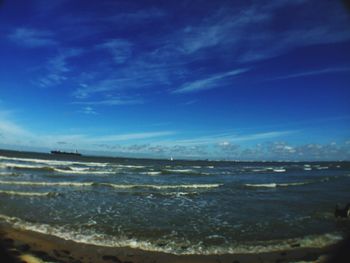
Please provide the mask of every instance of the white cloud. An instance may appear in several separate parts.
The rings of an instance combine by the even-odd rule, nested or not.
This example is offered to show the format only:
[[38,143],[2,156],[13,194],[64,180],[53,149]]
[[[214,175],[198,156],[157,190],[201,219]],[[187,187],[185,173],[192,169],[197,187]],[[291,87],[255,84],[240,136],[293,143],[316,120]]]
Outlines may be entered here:
[[76,101],[71,104],[86,105],[96,105],[94,106],[101,105],[111,106],[124,105],[129,105],[140,104],[144,102],[142,100],[132,99],[113,98],[108,98],[110,99],[105,99],[97,101]]
[[248,71],[248,69],[238,69],[218,74],[212,76],[208,78],[198,80],[191,82],[186,83],[179,88],[173,91],[173,93],[184,93],[195,92],[203,90],[212,89],[217,87],[221,84],[222,84],[221,80],[242,74]]
[[237,44],[240,40],[240,35],[253,26],[257,26],[261,23],[270,19],[271,15],[260,11],[255,5],[251,7],[239,10],[229,10],[221,9],[216,12],[210,17],[205,19],[197,25],[193,26],[188,26],[178,33],[177,37],[180,41],[180,50],[186,54],[190,54],[212,47]]
[[125,12],[111,16],[104,17],[103,20],[115,23],[118,25],[122,24],[123,25],[128,24],[128,25],[136,23],[144,23],[148,21],[153,21],[156,19],[158,19],[166,16],[166,14],[162,9],[156,8],[151,8],[147,9],[142,9],[137,11],[131,12]]
[[16,136],[25,136],[30,135],[30,133],[17,124],[9,120],[4,119],[0,119],[0,133],[1,133],[3,137],[8,138]]
[[335,73],[350,72],[350,68],[349,67],[345,67],[343,68],[330,68],[315,70],[301,72],[287,75],[283,76],[275,77],[268,80],[275,80],[284,79],[297,78],[301,77],[318,75]]
[[95,109],[89,106],[85,106],[87,107],[83,107],[80,111],[82,113],[89,115],[95,115],[98,113],[94,110]]
[[56,40],[54,40],[52,32],[44,30],[40,30],[28,28],[17,28],[16,30],[9,35],[9,39],[14,42],[18,45],[30,48],[38,48],[57,45],[57,44]]
[[89,139],[92,141],[97,142],[103,142],[122,141],[136,140],[162,137],[172,135],[176,134],[175,133],[174,131],[155,131],[157,132],[153,132],[133,133],[123,134],[111,135],[101,136]]
[[182,145],[186,146],[201,145],[207,145],[216,144],[218,145],[224,143],[229,143],[229,144],[241,142],[246,142],[276,138],[286,136],[296,132],[298,132],[293,130],[286,131],[275,131],[259,133],[248,134],[244,135],[229,133],[209,135],[207,136],[197,137],[193,139],[185,139],[159,142],[159,144],[164,145]]
[[48,87],[58,85],[67,80],[67,78],[66,74],[71,71],[71,67],[68,64],[68,60],[74,57],[81,55],[84,51],[81,49],[76,49],[73,48],[69,49],[65,49],[60,51],[59,54],[55,56],[48,61],[46,66],[47,74],[44,76],[38,79],[38,85],[41,87]]
[[[86,134],[36,134],[28,130],[11,120],[11,113],[0,111],[0,145],[11,145],[19,147],[39,147],[50,149],[60,148],[69,150],[78,149],[82,151],[94,151],[103,150],[112,153],[118,152],[126,154],[131,153],[141,156],[151,156],[166,157],[173,156],[191,158],[203,158],[253,160],[346,160],[350,160],[350,148],[349,139],[342,142],[331,142],[327,144],[316,144],[292,145],[282,141],[275,141],[269,142],[269,140],[280,137],[284,137],[296,131],[276,131],[243,135],[227,134],[219,134],[184,140],[177,140],[171,139],[176,133],[173,131],[158,131],[104,135],[94,136]],[[255,141],[262,141],[254,146],[247,147],[241,142],[253,142]],[[171,140],[165,141],[160,140],[164,137],[170,137]],[[91,107],[88,111],[94,111]]]
[[[178,50],[188,55],[196,55],[196,59],[205,57],[216,56],[244,63],[267,59],[281,55],[295,48],[319,44],[336,43],[350,40],[350,31],[347,26],[350,21],[348,15],[340,2],[335,3],[311,1],[276,1],[257,1],[238,8],[231,7],[223,8],[213,12],[211,16],[205,18],[185,27],[171,36],[176,45]],[[300,5],[299,12],[295,14],[278,28],[271,27],[271,24],[277,24],[279,20],[273,20],[278,17],[280,10],[293,6]]]
[[106,49],[111,53],[116,64],[124,64],[127,60],[131,58],[132,54],[132,43],[124,39],[112,39],[102,44],[98,45],[98,48],[102,48]]

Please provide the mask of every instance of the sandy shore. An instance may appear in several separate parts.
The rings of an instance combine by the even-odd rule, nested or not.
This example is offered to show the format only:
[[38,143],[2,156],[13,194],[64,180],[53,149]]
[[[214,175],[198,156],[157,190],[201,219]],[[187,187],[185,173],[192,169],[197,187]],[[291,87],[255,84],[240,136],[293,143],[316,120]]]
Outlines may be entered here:
[[[43,262],[96,263],[121,263],[159,263],[163,262],[170,263],[231,263],[270,262],[326,262],[327,257],[326,255],[333,252],[335,246],[320,248],[298,248],[297,246],[291,250],[256,254],[244,254],[210,255],[206,256],[196,255],[183,255],[179,256],[170,254],[156,252],[152,252],[129,248],[112,248],[78,243],[62,239],[52,236],[29,231],[15,229],[8,226],[1,226],[1,241],[3,245],[11,254],[21,258],[23,262]],[[6,262],[1,259],[0,262]]]

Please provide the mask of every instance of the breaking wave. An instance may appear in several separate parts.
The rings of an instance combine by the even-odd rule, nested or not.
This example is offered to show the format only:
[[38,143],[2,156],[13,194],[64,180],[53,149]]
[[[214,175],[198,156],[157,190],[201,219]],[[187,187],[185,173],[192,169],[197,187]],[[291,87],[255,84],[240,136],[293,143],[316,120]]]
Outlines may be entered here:
[[89,166],[104,167],[108,165],[108,163],[92,162],[88,162],[68,161],[50,160],[40,159],[26,158],[22,158],[10,157],[0,156],[0,160],[17,161],[24,162],[28,162],[41,164],[52,165],[58,165],[56,166],[65,165],[82,165]]
[[191,169],[163,169],[161,172],[161,174],[167,175],[168,174],[178,174],[195,175],[211,175],[208,173],[201,172],[197,170],[198,171]]
[[105,170],[92,170],[88,168],[89,169],[83,168],[78,169],[76,168],[72,169],[72,167],[68,167],[68,169],[53,168],[53,171],[61,173],[70,174],[92,174],[96,175],[103,174],[111,174],[115,173],[115,171]]
[[[318,248],[332,245],[340,241],[343,237],[337,233],[329,233],[318,235],[311,235],[300,238],[294,238],[281,240],[261,241],[242,243],[226,243],[221,246],[203,246],[202,242],[194,244],[187,240],[166,239],[166,245],[160,245],[165,240],[153,239],[155,240],[147,239],[130,238],[123,236],[115,236],[99,233],[92,229],[86,231],[72,230],[67,225],[63,226],[54,226],[47,224],[36,223],[23,220],[19,218],[4,215],[0,215],[0,220],[4,221],[13,227],[19,229],[27,230],[58,237],[65,240],[69,240],[85,244],[90,244],[105,247],[128,247],[148,251],[163,252],[178,255],[208,255],[231,254],[251,254],[287,250],[293,250],[296,243],[299,248]],[[184,247],[184,243],[190,244],[189,245]]]
[[18,170],[29,170],[46,171],[54,171],[54,168],[52,167],[46,166],[42,166],[26,164],[21,164],[15,163],[17,164],[11,163],[2,163],[1,162],[0,167],[9,169]]
[[346,175],[338,175],[325,177],[321,179],[317,180],[313,180],[302,182],[281,183],[273,183],[255,184],[245,184],[246,187],[253,187],[260,188],[258,187],[265,188],[274,188],[279,187],[298,186],[311,184],[318,183],[322,183],[341,178],[350,177],[350,174]]
[[110,187],[118,189],[144,188],[159,189],[159,190],[164,189],[189,189],[212,188],[216,188],[221,186],[223,184],[192,184],[170,185],[162,185],[140,184],[118,184],[98,182],[46,182],[24,181],[0,181],[0,184],[5,185],[11,185],[34,186],[61,186],[80,187],[101,186]]
[[45,197],[43,196],[49,197],[53,197],[59,195],[58,193],[54,192],[30,192],[14,191],[0,190],[0,194],[3,195],[20,196],[38,197]]
[[98,183],[97,185],[113,187],[114,188],[121,189],[140,188],[148,188],[161,190],[164,189],[190,189],[209,188],[216,188],[221,186],[223,184],[191,184],[171,185],[161,185],[141,184],[120,184],[102,183]]
[[245,184],[245,186],[250,187],[255,187],[260,188],[258,187],[265,188],[269,188],[284,187],[293,186],[297,186],[309,184],[312,182],[296,182],[294,183],[275,183],[257,184]]
[[95,184],[96,183],[90,182],[44,182],[26,181],[0,181],[0,184],[5,185],[12,185],[31,186],[67,186],[80,187],[91,186]]

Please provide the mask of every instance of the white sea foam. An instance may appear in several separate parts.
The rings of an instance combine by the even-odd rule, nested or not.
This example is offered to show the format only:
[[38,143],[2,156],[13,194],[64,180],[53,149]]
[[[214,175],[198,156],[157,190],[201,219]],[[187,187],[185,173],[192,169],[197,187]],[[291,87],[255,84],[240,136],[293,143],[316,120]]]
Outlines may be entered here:
[[115,164],[117,165],[113,165],[113,167],[122,168],[138,169],[142,169],[146,167],[145,166],[139,165],[129,165]]
[[57,194],[53,192],[30,192],[14,191],[0,190],[0,194],[7,195],[23,196],[36,197],[49,196],[53,196]]
[[37,163],[41,164],[52,165],[62,166],[67,165],[80,165],[91,166],[104,167],[108,165],[110,163],[91,162],[68,161],[52,160],[41,159],[25,158],[7,157],[5,156],[0,156],[0,160],[18,161],[25,162]]
[[180,188],[186,189],[211,188],[216,188],[221,186],[223,184],[192,184],[170,185],[162,185],[140,184],[116,184],[105,182],[49,182],[27,181],[0,181],[0,185],[11,185],[34,186],[61,186],[80,187],[99,186],[103,186],[112,187],[118,189],[144,188],[161,189],[178,189]]
[[12,163],[7,162],[3,163],[0,163],[0,166],[4,168],[14,169],[18,168],[16,169],[53,169],[50,167],[46,166],[42,166],[34,164],[28,164]]
[[144,174],[152,176],[160,175],[162,173],[159,171],[150,171],[146,172],[142,172],[141,174]]
[[47,187],[54,186],[64,186],[79,187],[83,187],[92,186],[96,183],[90,182],[47,182],[29,181],[0,181],[0,185],[12,185],[31,186],[49,186]]
[[71,174],[96,174],[94,175],[103,174],[111,174],[115,173],[115,171],[105,170],[88,170],[90,169],[84,170],[67,170],[58,168],[54,168],[53,170],[60,173]]
[[[340,241],[343,237],[338,233],[328,233],[320,235],[309,235],[304,237],[287,239],[244,243],[242,241],[240,245],[227,243],[221,246],[214,246],[204,247],[202,243],[195,244],[191,244],[187,241],[176,242],[176,240],[167,240],[167,245],[163,246],[157,245],[157,240],[140,240],[136,238],[129,238],[122,236],[115,236],[98,233],[93,230],[81,232],[77,230],[71,230],[64,226],[52,226],[48,224],[43,224],[25,221],[19,218],[4,215],[0,215],[0,220],[7,222],[15,228],[19,229],[28,230],[44,234],[55,236],[65,240],[71,240],[80,243],[89,244],[106,247],[127,247],[139,249],[147,251],[152,251],[169,253],[179,255],[209,255],[232,254],[252,254],[285,250],[287,251],[294,250],[293,245],[297,244],[299,248],[318,248],[332,245]],[[189,244],[188,248],[182,250],[181,245],[185,242]]]
[[216,188],[222,186],[222,184],[191,184],[171,185],[161,185],[141,184],[122,184],[102,183],[98,183],[98,185],[105,186],[109,186],[115,188],[121,189],[140,188],[148,188],[161,190],[162,189],[178,189],[182,188],[185,189],[189,189],[194,188],[192,189],[207,188]]
[[282,168],[276,168],[272,170],[275,172],[281,172],[279,173],[283,172],[286,172],[286,169]]
[[310,183],[312,182],[295,182],[291,183],[275,183],[257,184],[245,184],[245,186],[250,187],[255,187],[268,188],[285,187],[292,186],[296,186],[305,185]]
[[26,170],[24,169],[33,170],[54,171],[56,172],[68,174],[98,174],[110,174],[115,173],[115,171],[107,170],[92,170],[91,168],[75,167],[70,166],[65,169],[47,166],[42,166],[35,164],[29,164],[9,163],[2,163],[1,165],[0,163],[0,167],[11,169],[21,169]]
[[7,172],[0,172],[0,176],[19,176],[19,174],[10,172],[11,173]]
[[191,173],[195,172],[194,170],[190,169],[165,169],[165,171],[175,173]]

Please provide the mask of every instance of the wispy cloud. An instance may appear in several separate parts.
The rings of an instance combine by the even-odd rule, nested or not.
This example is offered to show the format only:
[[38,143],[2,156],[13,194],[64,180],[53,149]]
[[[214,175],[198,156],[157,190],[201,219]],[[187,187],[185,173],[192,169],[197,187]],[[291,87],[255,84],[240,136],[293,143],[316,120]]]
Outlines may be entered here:
[[120,134],[114,135],[109,135],[92,138],[91,140],[95,142],[105,142],[120,141],[124,141],[137,140],[154,138],[168,136],[173,135],[176,133],[173,131],[158,131],[154,132],[150,132],[136,133]]
[[[32,132],[6,117],[8,115],[0,111],[0,144],[33,147],[37,146],[49,148],[65,145],[68,147],[77,146],[82,149],[87,149],[94,150],[96,144],[101,143],[118,143],[116,142],[132,144],[135,141],[145,141],[162,137],[172,136],[177,133],[174,131],[156,131],[133,133],[125,133],[105,135],[72,134],[37,134]],[[85,107],[84,110],[86,114],[95,114],[93,107]]]
[[19,125],[12,121],[2,118],[0,120],[0,133],[4,136],[18,136],[29,135],[30,133]]
[[58,44],[57,42],[54,38],[54,36],[52,32],[47,30],[41,30],[30,28],[17,28],[8,36],[10,40],[16,43],[17,45],[30,48],[38,48],[57,45]]
[[87,107],[83,107],[79,112],[83,113],[84,114],[91,115],[95,115],[98,113],[94,110],[95,109],[89,106],[85,106]]
[[[154,131],[134,133],[124,133],[104,135],[72,134],[36,134],[31,132],[22,126],[11,120],[13,116],[7,111],[0,110],[0,145],[11,145],[19,147],[33,147],[38,146],[49,149],[58,148],[70,150],[78,148],[83,151],[107,151],[110,153],[122,153],[126,155],[131,154],[134,156],[146,156],[167,157],[172,156],[182,158],[208,158],[238,160],[349,160],[350,156],[350,140],[345,140],[340,142],[320,143],[311,143],[299,145],[290,144],[281,138],[288,139],[288,136],[297,131],[274,131],[241,135],[228,133],[224,134],[215,134],[192,139],[176,140],[172,138],[178,133],[174,131]],[[256,142],[257,144],[247,147],[243,142]],[[163,137],[168,138],[165,142]]]
[[132,43],[124,39],[113,39],[97,46],[98,48],[102,48],[106,49],[112,54],[114,61],[118,64],[122,64],[126,62],[127,60],[131,58],[132,54]]
[[[137,89],[147,95],[155,90],[154,87],[160,87],[164,92],[169,91],[176,94],[194,92],[226,86],[232,83],[231,78],[247,71],[252,63],[281,55],[295,48],[317,44],[342,42],[350,38],[350,30],[345,26],[347,19],[343,13],[339,11],[337,6],[329,8],[333,12],[341,15],[326,16],[329,23],[325,23],[315,14],[304,13],[304,8],[301,8],[302,16],[310,19],[300,19],[304,24],[295,19],[293,23],[288,20],[280,29],[271,29],[271,24],[274,20],[278,20],[279,13],[284,8],[306,5],[308,1],[281,1],[273,0],[244,5],[238,8],[234,5],[221,4],[219,8],[205,17],[194,17],[179,26],[175,26],[170,30],[149,31],[149,36],[135,36],[120,34],[129,38],[115,38],[99,39],[99,43],[95,43],[96,49],[92,52],[108,51],[110,56],[103,59],[106,63],[99,67],[99,73],[93,78],[77,80],[80,85],[73,91],[73,96],[77,99],[81,99],[113,92],[128,94]],[[125,11],[103,18],[104,22],[109,24],[111,20],[117,21],[122,19],[135,21],[139,19],[139,23],[148,19],[154,21],[163,16],[164,11],[148,10]],[[226,64],[228,69],[237,68],[237,70],[215,74],[215,67],[211,60]],[[198,65],[198,70],[193,70],[193,65]],[[126,23],[123,30],[131,27]],[[155,19],[150,18],[154,15]]]
[[127,24],[140,23],[144,23],[148,21],[153,21],[155,20],[166,16],[166,12],[164,10],[157,8],[146,8],[148,9],[143,9],[135,11],[129,12],[125,12],[118,14],[110,16],[104,17],[103,20],[105,21],[112,22],[118,24],[123,24],[123,25]]
[[272,131],[259,133],[247,134],[244,135],[240,134],[229,133],[217,134],[199,137],[192,139],[186,139],[167,141],[159,142],[160,144],[169,145],[182,145],[187,146],[200,145],[204,145],[219,144],[223,142],[234,143],[242,142],[246,142],[276,138],[286,136],[296,132],[298,132],[294,130],[288,130],[284,131]]
[[333,73],[337,73],[350,72],[350,67],[345,67],[343,68],[330,68],[315,70],[306,71],[292,74],[287,75],[283,76],[275,77],[267,80],[274,80],[287,79],[303,77],[318,75],[329,74]]
[[181,31],[177,33],[177,37],[180,41],[180,47],[181,51],[187,54],[191,54],[208,48],[219,46],[223,47],[228,45],[231,46],[236,44],[241,40],[238,36],[242,34],[251,27],[252,27],[267,21],[271,18],[270,13],[262,12],[255,5],[241,10],[230,10],[220,9],[211,16],[194,26],[187,26]]
[[80,86],[73,92],[73,96],[78,99],[88,98],[89,97],[96,94],[104,94],[111,91],[126,92],[130,94],[132,90],[147,90],[157,87],[167,87],[171,85],[173,81],[177,79],[183,75],[186,69],[181,66],[173,65],[173,60],[166,60],[161,55],[147,52],[143,52],[140,54],[133,56],[131,60],[120,66],[116,71],[115,66],[105,65],[101,66],[100,72],[103,72],[102,76],[91,74],[82,74],[78,79]]
[[52,58],[47,62],[46,68],[47,74],[44,76],[38,79],[38,85],[41,87],[48,87],[58,85],[60,84],[67,79],[67,78],[66,74],[71,71],[71,69],[68,63],[69,59],[80,55],[83,53],[83,49],[76,49],[73,48],[69,49],[65,49],[60,51],[59,54]]
[[184,93],[195,92],[203,90],[211,89],[216,88],[221,84],[223,84],[221,81],[224,79],[242,74],[248,71],[250,69],[246,69],[242,68],[244,69],[238,69],[218,74],[215,75],[208,78],[203,79],[194,81],[192,82],[186,83],[180,87],[180,88],[173,91],[173,93]]
[[[244,7],[237,9],[228,7],[219,9],[210,16],[202,20],[196,24],[186,26],[172,36],[177,45],[179,50],[188,55],[194,55],[200,52],[198,56],[202,57],[219,56],[223,59],[233,59],[237,62],[246,63],[250,63],[255,61],[264,60],[281,55],[296,48],[318,44],[337,43],[350,40],[350,31],[346,25],[350,22],[348,15],[344,10],[341,3],[332,4],[327,2],[320,3],[313,8],[300,8],[298,14],[293,15],[293,23],[286,23],[278,30],[272,29],[271,25],[279,14],[281,7],[286,8],[290,7],[308,5],[307,1],[299,1],[260,1],[253,4],[248,4]],[[323,10],[328,10],[326,15]]]
[[84,105],[96,105],[94,106],[101,105],[112,106],[121,105],[125,105],[142,104],[143,102],[143,100],[131,99],[113,98],[109,98],[111,99],[106,99],[95,101],[77,101],[73,102],[73,104]]

